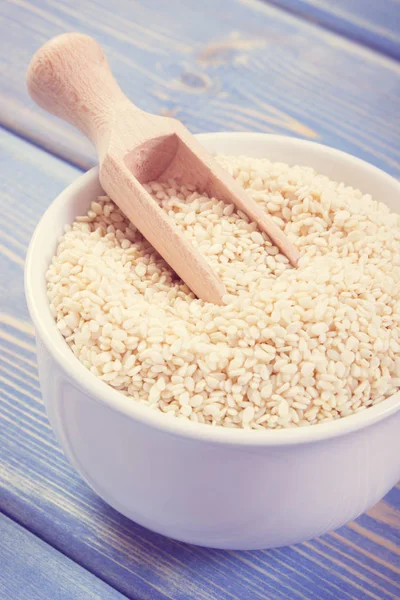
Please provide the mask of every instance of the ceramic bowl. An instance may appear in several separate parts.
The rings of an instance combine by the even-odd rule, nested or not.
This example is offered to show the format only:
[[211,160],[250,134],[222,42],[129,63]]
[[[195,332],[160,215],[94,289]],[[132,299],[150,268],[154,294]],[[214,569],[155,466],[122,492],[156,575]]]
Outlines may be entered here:
[[[115,509],[136,522],[154,531],[185,542],[224,549],[253,549],[275,547],[303,541],[337,528],[356,517],[380,500],[400,478],[400,393],[375,406],[346,418],[305,428],[270,431],[252,431],[194,424],[161,413],[125,397],[91,374],[75,357],[58,331],[50,311],[46,294],[45,273],[65,224],[72,222],[76,215],[85,213],[90,203],[101,191],[96,167],[80,177],[59,195],[41,219],[31,242],[26,263],[26,295],[37,338],[37,352],[41,387],[49,420],[66,455],[93,490]],[[200,134],[200,141],[212,152],[239,154],[314,167],[318,172],[361,189],[400,213],[400,183],[380,170],[348,154],[311,142],[276,135],[241,133]]]

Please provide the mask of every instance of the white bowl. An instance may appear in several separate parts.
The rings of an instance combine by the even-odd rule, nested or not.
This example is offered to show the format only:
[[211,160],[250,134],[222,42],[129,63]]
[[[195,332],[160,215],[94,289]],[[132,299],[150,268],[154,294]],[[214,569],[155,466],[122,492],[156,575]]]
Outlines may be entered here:
[[[65,224],[86,211],[91,200],[101,191],[97,169],[92,169],[63,191],[43,216],[34,234],[27,257],[25,278],[28,306],[37,332],[37,350],[41,387],[50,423],[68,458],[95,492],[121,513],[147,528],[185,542],[225,549],[254,549],[281,546],[306,540],[336,528],[356,517],[382,498],[400,478],[400,393],[375,406],[340,420],[305,428],[271,431],[247,431],[190,423],[161,413],[126,398],[91,374],[72,353],[58,331],[50,312],[46,294],[45,273]],[[345,153],[310,142],[274,135],[238,133],[217,133],[197,136],[210,151],[270,158],[274,161],[308,165],[336,180],[361,188],[400,212],[400,183],[382,171]]]

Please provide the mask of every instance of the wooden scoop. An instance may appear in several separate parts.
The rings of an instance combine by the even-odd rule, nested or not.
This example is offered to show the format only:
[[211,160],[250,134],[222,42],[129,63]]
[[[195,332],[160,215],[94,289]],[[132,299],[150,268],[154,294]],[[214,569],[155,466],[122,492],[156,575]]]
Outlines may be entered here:
[[180,184],[192,184],[200,191],[234,205],[242,211],[263,230],[288,258],[293,265],[297,264],[299,253],[269,215],[264,212],[211,156],[190,132],[178,120],[149,114],[135,107],[120,89],[112,74],[103,52],[95,40],[88,36],[76,33],[68,33],[53,38],[37,51],[33,57],[27,73],[27,84],[30,95],[41,107],[76,126],[92,141],[98,153],[100,166],[100,183],[109,196],[195,294],[203,300],[220,304],[226,291],[223,284],[203,257],[184,236],[173,221],[141,185],[148,182],[174,179]]

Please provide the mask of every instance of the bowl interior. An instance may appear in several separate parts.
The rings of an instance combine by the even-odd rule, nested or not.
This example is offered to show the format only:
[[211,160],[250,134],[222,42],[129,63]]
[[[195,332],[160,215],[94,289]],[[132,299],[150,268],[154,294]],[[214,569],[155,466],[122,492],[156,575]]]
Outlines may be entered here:
[[[371,424],[396,411],[400,406],[400,393],[367,410],[331,423],[325,423],[306,428],[259,432],[221,428],[213,428],[198,424],[190,423],[190,427],[180,420],[149,409],[139,403],[130,402],[122,395],[92,375],[73,355],[56,327],[50,311],[46,293],[45,274],[57,247],[58,240],[65,225],[71,223],[75,217],[86,212],[92,200],[103,191],[98,180],[98,169],[94,168],[82,176],[62,192],[45,213],[38,225],[31,242],[27,256],[25,274],[25,288],[29,310],[37,332],[47,349],[79,387],[84,388],[88,393],[118,410],[148,423],[155,427],[188,437],[211,439],[220,442],[243,443],[253,445],[291,443],[310,441],[342,434]],[[199,139],[210,152],[250,156],[256,158],[265,157],[272,161],[309,166],[332,179],[360,189],[386,204],[393,210],[400,212],[400,183],[379,169],[345,153],[315,143],[282,136],[244,133],[199,134]]]

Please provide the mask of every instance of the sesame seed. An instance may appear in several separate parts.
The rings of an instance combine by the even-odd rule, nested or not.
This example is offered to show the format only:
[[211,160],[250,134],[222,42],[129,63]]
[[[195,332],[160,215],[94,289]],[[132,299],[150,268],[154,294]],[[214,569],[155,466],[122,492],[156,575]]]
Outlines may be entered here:
[[146,183],[147,191],[210,265],[226,286],[225,305],[215,306],[197,299],[107,196],[93,198],[89,211],[66,227],[47,272],[47,291],[51,311],[59,331],[80,361],[96,376],[125,395],[125,402],[140,402],[184,420],[207,425],[254,429],[298,427],[344,417],[379,403],[400,388],[399,263],[400,220],[382,202],[304,167],[286,165],[262,159],[219,155],[216,160],[227,169],[298,247],[301,257],[298,268],[291,268],[286,258],[243,212],[195,190],[194,186],[157,182]]

